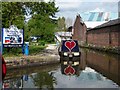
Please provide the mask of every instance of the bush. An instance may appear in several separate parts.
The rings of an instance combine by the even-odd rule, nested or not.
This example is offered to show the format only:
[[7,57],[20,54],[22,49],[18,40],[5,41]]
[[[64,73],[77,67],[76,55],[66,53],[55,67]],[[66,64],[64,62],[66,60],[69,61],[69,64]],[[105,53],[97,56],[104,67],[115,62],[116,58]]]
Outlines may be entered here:
[[46,48],[44,47],[46,46],[38,46],[30,45],[29,48],[29,54],[32,55],[30,54],[35,54],[39,53]]
[[46,42],[44,40],[40,40],[39,43],[39,45],[45,46]]
[[3,48],[3,55],[6,56],[20,56],[18,55],[22,54],[22,48]]
[[[4,48],[3,51],[3,56],[22,56],[23,55],[22,50],[22,48]],[[34,54],[40,53],[41,51],[45,49],[45,46],[40,46],[30,45],[29,48],[29,55]]]

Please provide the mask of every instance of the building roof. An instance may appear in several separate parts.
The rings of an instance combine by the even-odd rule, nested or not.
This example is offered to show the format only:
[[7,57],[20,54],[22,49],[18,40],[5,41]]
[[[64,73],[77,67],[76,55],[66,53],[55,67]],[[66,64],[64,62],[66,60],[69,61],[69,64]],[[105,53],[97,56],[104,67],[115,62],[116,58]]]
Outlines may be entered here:
[[102,22],[94,21],[90,22],[92,21],[85,21],[87,22],[83,22],[86,24],[87,28],[94,28],[106,22],[108,21],[100,21]]
[[90,30],[95,29],[106,27],[115,25],[120,24],[120,18],[117,19],[113,20],[111,20],[109,21],[100,25],[95,27],[95,28],[90,29]]
[[71,37],[73,35],[71,33],[73,32],[56,32],[55,35],[58,35],[64,37]]

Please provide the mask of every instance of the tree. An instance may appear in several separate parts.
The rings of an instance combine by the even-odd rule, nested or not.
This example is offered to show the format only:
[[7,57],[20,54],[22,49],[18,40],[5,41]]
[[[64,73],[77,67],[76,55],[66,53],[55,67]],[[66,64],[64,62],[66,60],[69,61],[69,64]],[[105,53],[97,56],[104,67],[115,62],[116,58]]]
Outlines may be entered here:
[[23,28],[24,24],[24,17],[25,9],[23,7],[23,3],[21,2],[2,2],[2,27],[7,28],[11,25],[15,24],[18,28]]
[[47,16],[45,15],[55,17],[55,13],[58,12],[58,7],[55,7],[55,3],[53,0],[51,3],[51,1],[47,3],[45,2],[31,2],[28,4],[26,4],[26,7],[29,7],[31,11],[32,14],[37,13],[35,14],[39,14],[43,16]]
[[59,17],[58,22],[58,30],[60,30],[64,31],[66,29],[65,18],[63,17]]
[[29,30],[27,31],[31,32],[28,34],[31,36],[41,36],[41,39],[43,39],[49,42],[49,39],[51,42],[51,38],[53,40],[55,29],[56,24],[53,23],[51,19],[47,16],[43,16],[36,14],[38,15],[34,15],[34,19],[33,17],[28,23],[28,28]]
[[50,17],[55,17],[55,13],[58,12],[58,8],[55,7],[55,3],[53,2],[47,2],[49,3],[42,2],[38,3],[40,2],[32,2],[31,4],[27,5],[25,5],[31,9],[32,17],[29,21],[28,24],[28,31],[31,32],[30,36],[41,36],[41,39],[43,39],[48,42],[50,42],[54,40],[54,36],[55,28],[57,25],[53,19]]
[[[35,35],[39,35],[43,36],[44,39],[49,41],[53,40],[54,32],[56,25],[53,19],[51,18],[55,17],[55,13],[58,12],[58,7],[55,7],[55,2],[53,1],[51,1],[47,3],[43,2],[2,2],[2,27],[7,28],[11,25],[16,25],[19,29],[24,28],[25,36],[25,40],[28,40],[29,36]],[[29,15],[28,14],[32,16],[30,20],[26,23],[24,22],[25,20],[25,15]],[[52,38],[49,38],[50,37]]]

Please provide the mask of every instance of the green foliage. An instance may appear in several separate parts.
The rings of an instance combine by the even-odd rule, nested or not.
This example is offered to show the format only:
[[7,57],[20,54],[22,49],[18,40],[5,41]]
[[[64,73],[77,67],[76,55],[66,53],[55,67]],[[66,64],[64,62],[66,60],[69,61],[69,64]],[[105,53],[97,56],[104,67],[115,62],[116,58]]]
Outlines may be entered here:
[[37,54],[41,52],[41,51],[45,49],[45,46],[40,46],[30,45],[29,48],[29,52],[30,56],[32,54]]
[[[23,55],[22,52],[22,48],[4,48],[3,52],[3,56],[19,56]],[[37,54],[41,52],[41,51],[45,49],[46,46],[38,45],[40,46],[30,45],[29,48],[29,55],[33,54]]]
[[[7,28],[9,28],[9,26],[14,24],[15,25],[19,28],[22,29],[23,27],[25,35],[25,37],[24,35],[25,41],[29,41],[29,37],[32,36],[41,36],[41,39],[46,41],[48,42],[52,42],[54,39],[54,34],[56,26],[57,26],[56,21],[57,20],[53,20],[52,17],[55,17],[55,13],[58,12],[58,7],[55,7],[55,2],[53,1],[51,1],[47,3],[43,2],[2,2],[2,27]],[[27,22],[29,23],[24,23],[25,18],[26,17],[24,16],[28,14],[32,16],[31,19]]]
[[3,48],[3,55],[6,56],[20,56],[18,55],[22,54],[22,48]]
[[65,18],[63,17],[59,17],[58,22],[58,30],[62,31],[66,30]]
[[53,0],[51,3],[51,1],[47,3],[45,2],[30,2],[26,4],[26,7],[28,7],[32,10],[31,13],[34,14],[34,13],[39,14],[43,16],[47,16],[45,15],[54,17],[56,12],[58,12],[58,7],[55,7],[55,3]]
[[50,16],[43,16],[36,14],[38,15],[34,15],[32,19],[28,22],[28,31],[30,32],[29,35],[32,36],[41,36],[41,39],[46,41],[47,42],[52,42],[54,39],[54,32],[56,31],[55,28],[57,25],[54,23],[53,22],[49,17]]
[[51,74],[53,73],[49,74],[48,72],[40,72],[36,75],[35,76],[33,79],[35,84],[35,86],[37,86],[41,89],[45,88],[50,89],[50,88],[53,89],[54,88],[54,84],[57,84],[56,78]]
[[25,14],[24,10],[25,11],[23,7],[23,3],[21,2],[2,2],[2,27],[7,28],[11,25],[15,24],[15,25],[19,27],[17,28],[23,28],[24,22],[24,12]]
[[56,31],[55,29],[57,25],[55,22],[56,21],[52,19],[49,17],[54,17],[56,12],[58,12],[58,8],[56,7],[55,6],[55,2],[49,2],[47,3],[43,2],[37,3],[39,2],[32,2],[29,4],[25,6],[29,7],[31,9],[32,17],[27,24],[26,30],[27,34],[28,32],[30,33],[25,36],[25,40],[26,39],[30,36],[40,36],[41,38],[41,40],[43,40],[47,42],[53,42],[54,38],[54,32]]
[[40,40],[39,43],[39,45],[41,45],[45,46],[46,42],[44,40]]

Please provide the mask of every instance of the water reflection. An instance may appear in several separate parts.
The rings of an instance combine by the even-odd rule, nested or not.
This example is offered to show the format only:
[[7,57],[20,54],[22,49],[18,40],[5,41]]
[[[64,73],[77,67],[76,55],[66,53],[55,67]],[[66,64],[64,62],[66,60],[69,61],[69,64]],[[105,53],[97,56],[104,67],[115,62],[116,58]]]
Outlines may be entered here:
[[80,66],[78,65],[74,66],[61,64],[61,73],[67,75],[74,75],[79,76],[80,74]]
[[54,88],[62,88],[60,87],[65,88],[117,88],[118,86],[113,82],[100,74],[94,70],[89,67],[86,67],[85,70],[82,70],[79,76],[74,76],[76,75],[70,76],[60,74],[60,73],[59,69],[54,75],[55,78],[56,76],[57,81],[57,85],[54,85]]
[[52,71],[50,74],[47,72],[41,72],[37,73],[36,76],[35,74],[33,78],[32,76],[32,78],[34,82],[34,85],[40,88],[41,89],[46,88],[50,88],[48,89],[52,88],[50,89],[54,88],[53,85],[53,84],[57,84],[56,78],[54,77]]
[[[45,86],[50,88],[51,86],[51,88],[53,87],[53,83],[55,83],[55,79],[52,75],[54,74],[50,73],[50,74],[48,73],[49,71],[57,69],[59,65],[57,64],[55,65],[43,66],[37,67],[33,67],[19,70],[15,70],[15,68],[13,72],[13,70],[8,71],[7,74],[7,75],[4,81],[3,86],[5,88],[35,88],[44,87],[45,89]],[[42,79],[42,84],[40,83],[41,81]]]
[[[117,88],[120,83],[120,69],[119,71],[120,65],[120,56],[118,55],[108,54],[94,51],[86,49],[82,49],[80,64],[75,66],[66,65],[60,64],[54,66],[54,65],[43,67],[35,67],[22,70],[18,70],[10,71],[7,72],[6,80],[4,81],[6,86],[10,83],[9,87],[14,88],[22,88],[20,87],[27,88],[51,88],[49,89],[58,88]],[[26,81],[24,80],[26,79],[20,78],[24,75],[28,75],[28,80]],[[21,81],[22,80],[24,81]]]
[[[84,65],[83,67],[84,63],[83,65],[82,61],[78,61],[80,62],[76,64],[78,65],[67,63],[68,64],[61,63],[61,73],[68,76],[77,76],[78,77],[79,76],[81,71],[85,69],[84,67],[83,69]],[[71,62],[71,61],[70,60],[70,62]]]
[[82,49],[82,57],[81,57],[84,62],[84,59],[86,64],[89,68],[90,67],[103,75],[108,78],[112,80],[118,84],[120,85],[120,69],[119,71],[120,65],[120,55],[113,54],[109,54],[102,52],[100,52],[92,50],[86,49]]
[[[85,70],[82,70],[79,76],[74,75],[70,76],[72,75],[65,75],[61,74],[61,71],[59,67],[57,70],[53,70],[49,72],[42,72],[34,73],[30,74],[27,81],[26,81],[20,78],[20,77],[16,79],[12,79],[8,80],[9,88],[36,88],[45,89],[62,88],[117,88],[118,86],[112,81],[108,79],[102,75],[97,72],[93,69],[89,67],[86,67]],[[22,82],[20,81],[22,80]]]

